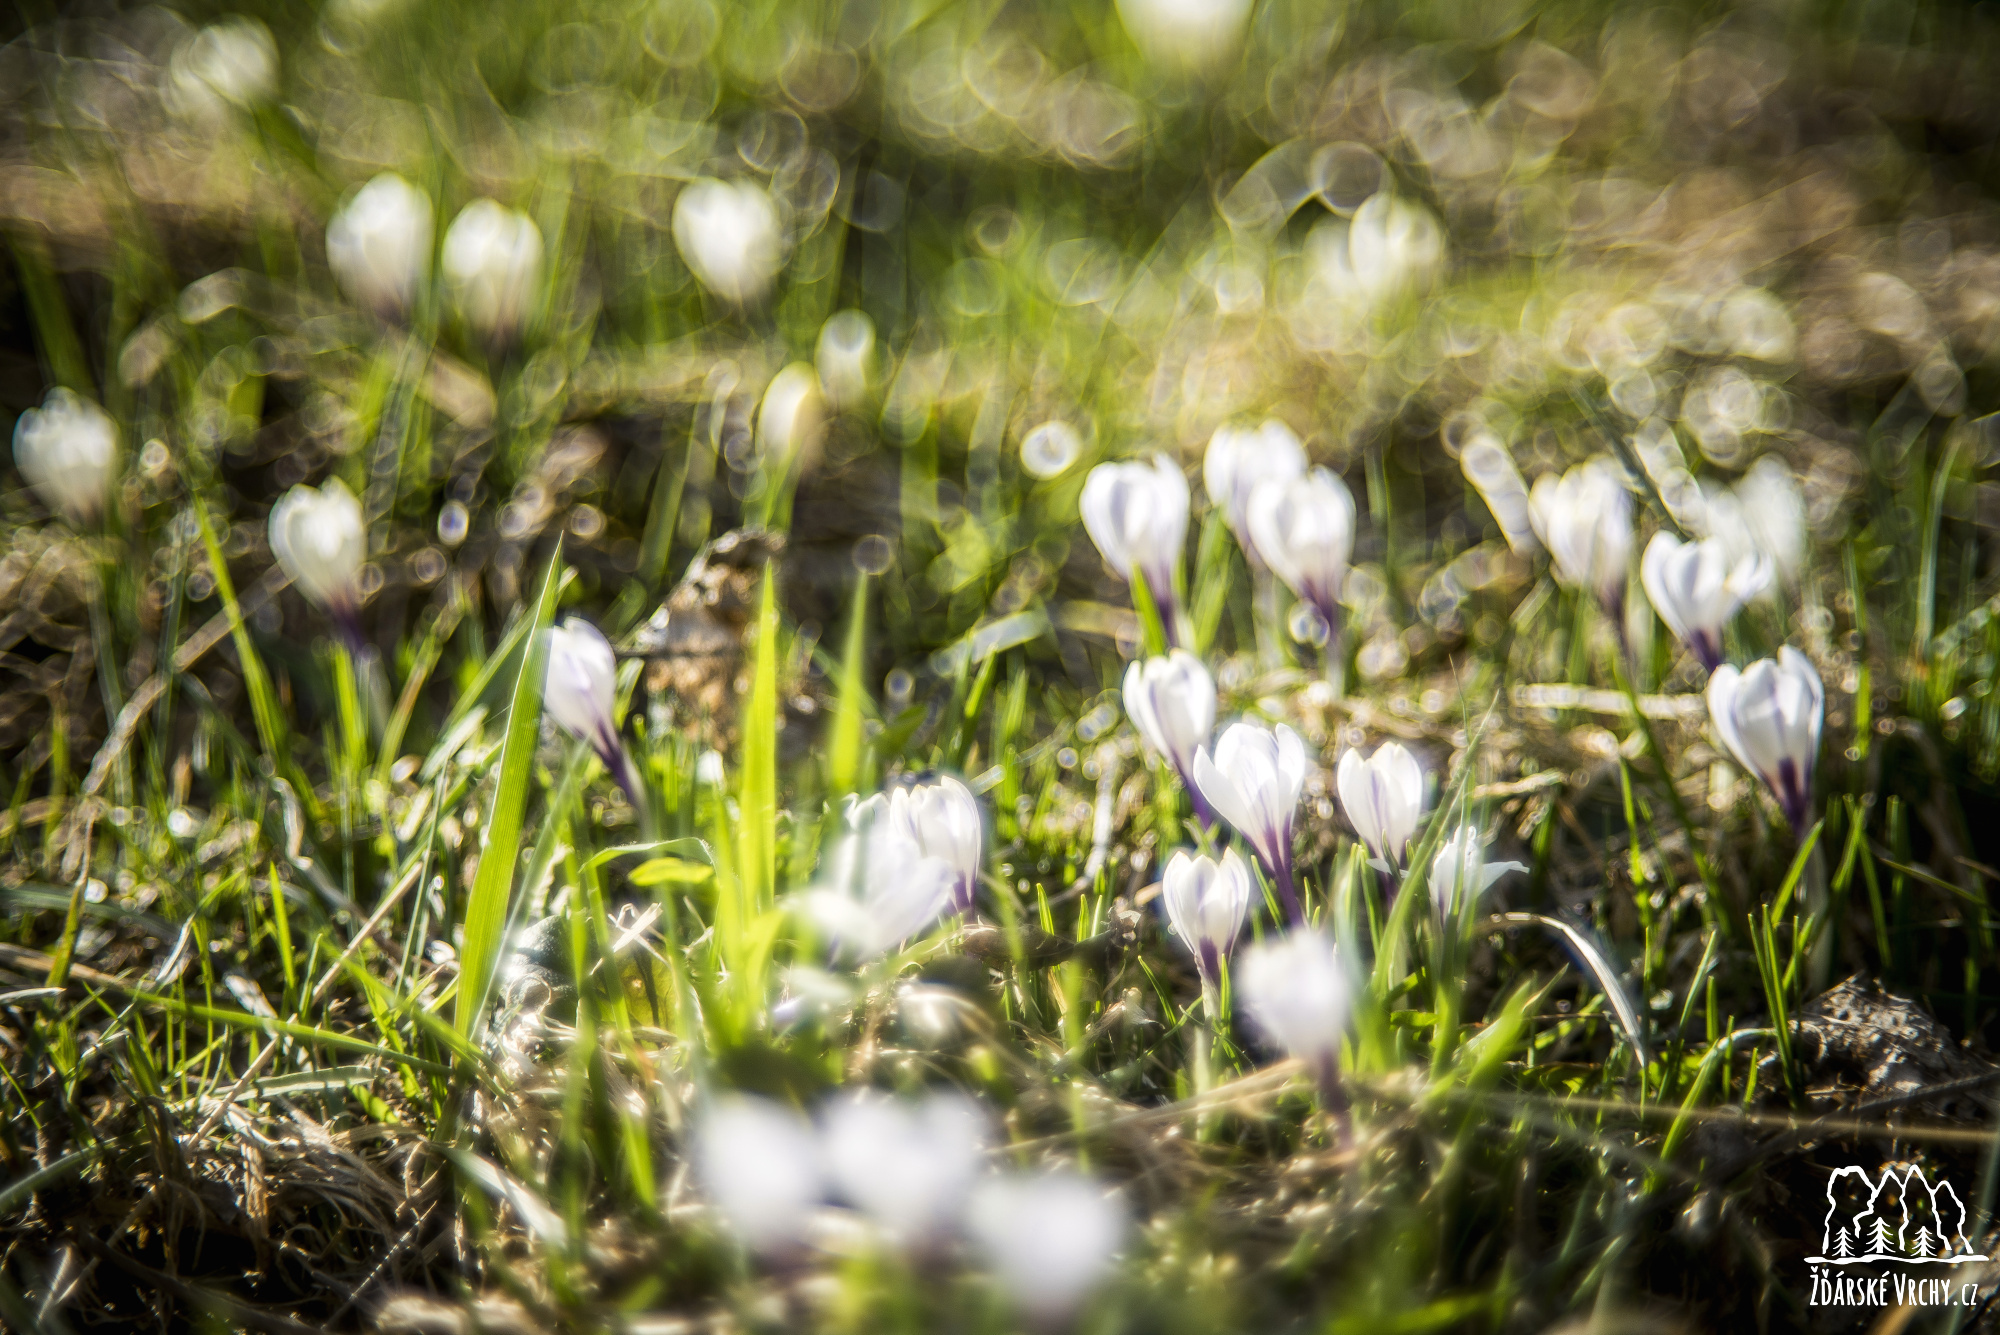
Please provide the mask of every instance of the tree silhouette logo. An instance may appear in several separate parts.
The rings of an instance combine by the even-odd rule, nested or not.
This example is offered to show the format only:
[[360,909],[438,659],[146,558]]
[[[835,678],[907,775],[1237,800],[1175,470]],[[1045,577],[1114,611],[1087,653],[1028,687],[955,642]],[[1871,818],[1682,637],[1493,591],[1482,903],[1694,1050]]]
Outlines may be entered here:
[[1828,1208],[1824,1222],[1821,1254],[1806,1258],[1809,1263],[1841,1265],[1890,1261],[1912,1264],[1952,1264],[1990,1259],[1976,1252],[1966,1231],[1966,1207],[1949,1181],[1930,1182],[1920,1165],[1884,1165],[1878,1179],[1856,1165],[1835,1169],[1827,1183]]

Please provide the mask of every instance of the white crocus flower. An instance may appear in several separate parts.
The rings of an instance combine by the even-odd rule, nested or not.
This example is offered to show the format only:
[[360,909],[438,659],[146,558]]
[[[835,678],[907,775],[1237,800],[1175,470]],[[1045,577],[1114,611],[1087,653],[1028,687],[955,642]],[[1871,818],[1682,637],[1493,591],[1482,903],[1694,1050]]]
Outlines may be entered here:
[[1177,648],[1166,655],[1130,663],[1123,682],[1123,699],[1126,712],[1148,747],[1171,764],[1189,792],[1203,825],[1213,825],[1214,817],[1191,777],[1196,751],[1209,742],[1215,723],[1217,696],[1213,678],[1197,656]]
[[1354,544],[1357,510],[1351,493],[1338,476],[1325,469],[1315,469],[1302,479],[1264,481],[1256,489],[1249,502],[1248,521],[1258,552],[1283,582],[1321,617],[1331,635],[1340,627],[1339,600]]
[[1058,1171],[990,1177],[975,1185],[968,1202],[966,1226],[992,1269],[999,1287],[1021,1308],[1042,1321],[1053,1322],[1073,1311],[1112,1270],[1115,1255],[1127,1232],[1127,1213],[1120,1198],[1081,1173]]
[[27,409],[17,420],[14,439],[14,457],[20,472],[51,509],[60,512],[77,525],[94,524],[103,514],[118,459],[119,432],[116,424],[100,406],[65,387],[50,389],[40,408]]
[[1484,500],[1511,549],[1518,554],[1529,555],[1540,546],[1535,535],[1528,490],[1511,455],[1497,436],[1489,431],[1481,431],[1465,444],[1460,456],[1461,467],[1465,476]]
[[874,357],[877,339],[874,324],[864,311],[850,309],[834,313],[822,327],[815,348],[815,365],[827,403],[836,410],[852,409],[865,401],[872,388],[875,376]]
[[1525,872],[1530,869],[1519,861],[1485,862],[1482,840],[1474,826],[1462,825],[1439,847],[1432,864],[1428,885],[1434,906],[1441,920],[1450,918],[1464,908],[1477,902],[1492,885],[1509,872]]
[[1079,500],[1084,525],[1108,565],[1129,582],[1135,569],[1143,575],[1153,602],[1158,609],[1170,644],[1179,642],[1174,577],[1179,566],[1189,518],[1190,494],[1186,479],[1175,465],[1157,456],[1149,461],[1100,464],[1089,473]]
[[759,406],[756,429],[759,448],[767,468],[777,475],[787,474],[797,460],[813,451],[819,442],[824,420],[824,407],[818,377],[812,365],[800,362],[785,366],[769,383]]
[[326,610],[350,638],[358,637],[359,576],[365,555],[365,531],[360,503],[337,477],[317,489],[304,485],[292,487],[273,507],[269,519],[269,539],[275,558],[292,581],[308,598]]
[[1713,538],[1687,544],[1663,531],[1652,538],[1641,560],[1641,582],[1655,609],[1667,626],[1712,672],[1723,662],[1722,640],[1725,627],[1743,605],[1770,584],[1774,570],[1770,560],[1760,553],[1749,553],[1732,562],[1724,542]]
[[676,200],[671,229],[682,258],[702,286],[723,299],[739,305],[751,305],[764,297],[783,261],[783,240],[778,209],[769,192],[753,182],[703,178],[685,185]]
[[246,108],[268,101],[277,91],[279,72],[277,48],[268,27],[252,17],[232,16],[200,30],[169,59],[170,96],[185,109],[210,116],[221,115],[229,105]]
[[1807,519],[1804,496],[1793,473],[1780,458],[1768,454],[1759,459],[1731,489],[1714,489],[1706,497],[1705,522],[1708,535],[1722,542],[1734,560],[1754,552],[1770,559],[1778,580],[1788,585],[1796,583],[1806,555]]
[[1190,856],[1185,850],[1175,852],[1164,869],[1161,896],[1172,930],[1194,954],[1205,986],[1218,986],[1221,960],[1231,951],[1250,905],[1251,879],[1249,869],[1235,850],[1230,848],[1219,861],[1203,855]]
[[1235,53],[1251,8],[1250,0],[1117,0],[1117,11],[1132,40],[1149,59],[1165,65],[1194,69],[1210,68]]
[[981,1166],[991,1125],[982,1110],[961,1094],[940,1092],[911,1103],[865,1092],[836,1098],[821,1114],[823,1153],[828,1174],[839,1195],[867,1215],[895,1244],[923,1246],[934,1241],[954,1223]]
[[433,238],[433,213],[430,198],[397,174],[383,172],[361,187],[330,220],[326,232],[327,261],[337,281],[353,300],[387,317],[408,311],[428,276]]
[[823,1168],[819,1143],[808,1120],[791,1108],[766,1099],[732,1094],[718,1099],[699,1113],[694,1130],[694,1165],[699,1181],[724,1222],[748,1245],[757,1251],[780,1251],[798,1243],[823,1193]]
[[1213,434],[1204,456],[1203,475],[1209,502],[1221,509],[1252,567],[1267,564],[1258,552],[1249,525],[1249,507],[1253,492],[1264,481],[1290,482],[1304,476],[1307,466],[1306,454],[1296,435],[1282,422],[1269,419],[1256,428],[1224,425]]
[[848,830],[834,842],[824,861],[821,882],[803,896],[801,909],[825,937],[834,956],[856,963],[873,960],[918,934],[950,908],[961,885],[961,872],[945,858],[931,855],[919,841],[906,807],[898,811],[889,798],[879,795],[851,804],[847,813]]
[[1711,720],[1729,752],[1770,789],[1797,835],[1803,835],[1810,814],[1812,785],[1823,719],[1823,683],[1808,657],[1786,645],[1775,659],[1762,659],[1741,671],[1727,664],[1716,669],[1709,679],[1707,698]]
[[1331,1084],[1336,1073],[1341,1041],[1347,1027],[1352,1003],[1352,981],[1334,940],[1322,931],[1298,928],[1279,939],[1247,947],[1233,974],[1236,991],[1255,1026],[1270,1040],[1307,1064],[1325,1087]]
[[1336,788],[1344,811],[1360,838],[1383,867],[1402,865],[1410,841],[1414,836],[1424,808],[1425,772],[1415,756],[1398,742],[1384,742],[1365,762],[1354,748],[1343,753],[1336,769]]
[[977,799],[962,781],[947,774],[892,791],[888,796],[887,818],[903,825],[925,857],[941,861],[951,870],[950,910],[960,912],[971,910],[976,900],[984,848],[983,824]]
[[1304,921],[1293,878],[1292,836],[1295,813],[1310,766],[1303,741],[1283,723],[1271,731],[1249,722],[1239,722],[1224,731],[1211,756],[1207,748],[1198,748],[1193,765],[1194,782],[1211,809],[1235,828],[1249,843],[1277,885],[1293,921]]
[[572,617],[546,631],[547,659],[543,698],[545,711],[565,732],[589,745],[636,806],[643,802],[639,774],[619,733],[614,718],[616,687],[616,660],[612,646],[597,627],[579,618]]
[[543,265],[543,237],[532,219],[491,199],[479,199],[464,207],[444,234],[441,269],[458,308],[471,328],[487,339],[505,340],[516,334],[531,310]]
[[1530,513],[1537,536],[1550,553],[1558,577],[1569,586],[1592,592],[1621,629],[1624,591],[1633,537],[1632,499],[1612,462],[1600,458],[1572,468],[1560,476],[1548,473],[1537,479],[1530,494]]

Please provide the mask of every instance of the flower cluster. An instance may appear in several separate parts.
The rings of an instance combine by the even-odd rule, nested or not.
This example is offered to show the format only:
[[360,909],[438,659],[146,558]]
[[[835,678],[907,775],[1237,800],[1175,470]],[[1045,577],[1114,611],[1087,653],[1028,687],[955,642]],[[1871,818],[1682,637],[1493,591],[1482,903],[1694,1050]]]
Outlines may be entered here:
[[849,1091],[829,1100],[814,1122],[785,1104],[741,1094],[718,1097],[701,1111],[693,1133],[695,1170],[718,1215],[748,1247],[777,1256],[812,1245],[820,1218],[838,1207],[856,1213],[885,1248],[938,1260],[968,1241],[1012,1301],[1037,1320],[1057,1320],[1076,1308],[1107,1275],[1128,1228],[1122,1200],[1087,1176],[1070,1170],[994,1173],[986,1169],[992,1120],[984,1110],[957,1092],[932,1093],[916,1100],[895,1099],[870,1091]]

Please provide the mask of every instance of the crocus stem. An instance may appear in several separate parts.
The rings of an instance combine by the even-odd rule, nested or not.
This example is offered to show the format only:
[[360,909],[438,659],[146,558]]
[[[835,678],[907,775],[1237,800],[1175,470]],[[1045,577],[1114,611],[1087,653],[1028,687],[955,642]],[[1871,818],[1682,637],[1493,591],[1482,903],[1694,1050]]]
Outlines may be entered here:
[[1328,1116],[1336,1149],[1343,1152],[1353,1146],[1351,1106],[1340,1076],[1337,1058],[1329,1053],[1314,1062],[1314,1071],[1322,1105]]
[[1833,933],[1826,919],[1829,906],[1829,894],[1826,870],[1822,849],[1816,844],[1809,856],[1804,873],[1803,899],[1809,921],[1817,924],[1817,932],[1808,954],[1808,987],[1815,994],[1825,991],[1829,984],[1833,961]]
[[1322,654],[1324,678],[1336,699],[1344,697],[1345,661],[1345,642],[1344,623],[1338,603],[1329,600],[1318,609],[1327,629],[1327,637],[1322,647]]
[[1260,668],[1270,670],[1284,666],[1286,661],[1282,628],[1284,613],[1279,581],[1268,568],[1258,564],[1252,567],[1254,611],[1253,622]]
[[1273,878],[1277,885],[1291,921],[1297,925],[1304,926],[1306,921],[1301,902],[1297,893],[1291,867],[1287,858],[1273,869]]

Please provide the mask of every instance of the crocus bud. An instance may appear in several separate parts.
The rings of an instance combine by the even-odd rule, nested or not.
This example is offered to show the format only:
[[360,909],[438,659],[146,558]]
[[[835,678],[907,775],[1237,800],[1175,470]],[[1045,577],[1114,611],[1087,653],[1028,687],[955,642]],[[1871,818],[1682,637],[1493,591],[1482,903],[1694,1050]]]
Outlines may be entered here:
[[675,204],[671,230],[683,260],[702,286],[717,296],[739,305],[754,304],[766,294],[783,260],[783,240],[777,207],[768,191],[751,181],[728,181],[706,178],[691,182],[681,190]]
[[118,458],[118,427],[102,407],[66,388],[51,388],[39,409],[27,409],[17,420],[14,441],[15,464],[46,505],[79,525],[93,524],[102,516]]
[[1401,866],[1424,809],[1425,773],[1416,758],[1398,742],[1384,742],[1365,762],[1354,748],[1343,753],[1336,769],[1336,787],[1344,811],[1361,839],[1382,866]]
[[1129,581],[1135,568],[1143,575],[1150,595],[1159,611],[1170,644],[1179,642],[1174,582],[1184,544],[1189,517],[1190,495],[1187,481],[1178,468],[1162,457],[1148,461],[1100,464],[1089,473],[1079,500],[1084,525],[1108,565]]
[[1249,908],[1252,881],[1248,867],[1233,848],[1226,851],[1219,862],[1204,855],[1191,856],[1185,851],[1175,851],[1163,873],[1161,896],[1172,930],[1194,954],[1205,986],[1218,985],[1221,959],[1231,951]]
[[893,790],[889,795],[888,818],[902,823],[925,857],[942,861],[951,871],[949,911],[971,910],[976,900],[983,856],[983,824],[977,799],[961,780],[948,775],[941,775],[932,780]]
[[879,794],[851,805],[847,814],[848,830],[834,842],[823,863],[821,881],[804,895],[801,908],[825,938],[834,957],[858,963],[873,960],[924,930],[951,906],[961,875],[946,859],[929,855],[919,842],[907,811],[897,813],[890,800]]
[[619,733],[615,722],[616,660],[611,644],[593,624],[572,616],[547,630],[547,660],[543,699],[546,712],[566,733],[589,745],[635,805],[641,805],[643,791],[637,770]]
[[1191,777],[1196,750],[1208,743],[1214,727],[1216,711],[1216,688],[1212,677],[1199,659],[1184,650],[1174,649],[1165,656],[1130,663],[1123,682],[1123,698],[1126,712],[1148,747],[1171,763],[1194,802],[1197,815],[1204,825],[1213,825],[1214,817]]
[[269,520],[269,540],[276,559],[290,579],[310,600],[326,610],[350,640],[358,638],[359,574],[365,555],[365,533],[360,503],[337,477],[317,489],[296,485],[273,506]]
[[859,1092],[835,1100],[822,1112],[822,1147],[828,1173],[840,1196],[866,1214],[894,1244],[922,1246],[934,1241],[954,1223],[980,1169],[990,1128],[988,1119],[978,1106],[957,1093],[938,1093],[913,1102]]
[[1724,543],[1713,538],[1687,544],[1663,531],[1652,538],[1641,560],[1641,581],[1655,609],[1667,626],[1711,672],[1723,663],[1722,632],[1741,606],[1770,584],[1774,567],[1762,553],[1749,553],[1732,563]]
[[1511,549],[1518,554],[1530,554],[1537,548],[1528,490],[1510,453],[1496,435],[1489,431],[1480,431],[1468,441],[1461,452],[1460,461],[1463,473],[1485,502]]
[[824,1178],[818,1141],[805,1118],[790,1108],[767,1099],[732,1094],[719,1099],[698,1114],[694,1132],[694,1165],[698,1180],[725,1223],[752,1249],[769,1252],[784,1250],[800,1241],[810,1215],[822,1197]]
[[1707,496],[1704,516],[1708,535],[1721,541],[1733,559],[1760,552],[1772,562],[1776,579],[1787,584],[1795,583],[1806,554],[1806,503],[1795,476],[1781,459],[1768,454],[1759,459],[1731,489],[1717,489]]
[[1718,735],[1738,762],[1761,779],[1779,803],[1796,835],[1802,836],[1810,815],[1812,783],[1823,718],[1823,686],[1819,673],[1807,657],[1786,645],[1775,659],[1758,660],[1742,671],[1725,664],[1712,671],[1707,690],[1709,713]]
[[825,419],[818,378],[811,365],[793,362],[774,375],[760,403],[757,420],[757,441],[766,466],[774,475],[789,472],[794,464],[817,449]]
[[1224,731],[1211,756],[1206,747],[1197,750],[1193,766],[1195,784],[1210,807],[1244,837],[1275,881],[1294,921],[1304,921],[1293,878],[1292,836],[1294,815],[1310,767],[1302,740],[1283,723],[1271,731],[1249,722],[1238,722]]
[[1568,585],[1592,592],[1615,621],[1622,626],[1623,596],[1633,536],[1631,498],[1612,463],[1600,458],[1572,468],[1560,477],[1548,473],[1537,479],[1529,498],[1535,532],[1550,553],[1558,577]]
[[433,215],[430,198],[395,173],[382,173],[355,192],[329,222],[326,237],[328,263],[337,281],[353,300],[386,317],[407,312],[428,275],[433,237]]
[[1344,483],[1327,469],[1315,469],[1303,479],[1265,481],[1258,486],[1250,499],[1248,521],[1259,554],[1294,594],[1314,609],[1332,634],[1340,627],[1339,598],[1353,548],[1356,522],[1354,499]]
[[464,207],[447,230],[442,246],[442,270],[457,307],[471,328],[487,339],[505,340],[516,334],[528,315],[542,271],[543,241],[539,228],[526,214],[511,210],[490,199],[479,199]]
[[1308,1065],[1323,1084],[1329,1083],[1337,1068],[1341,1040],[1349,1020],[1352,992],[1349,973],[1332,938],[1321,931],[1298,928],[1281,938],[1247,948],[1233,974],[1236,991],[1255,1026],[1273,1042]]
[[1305,453],[1296,435],[1284,423],[1269,419],[1254,429],[1228,425],[1218,428],[1211,439],[1204,458],[1203,473],[1208,500],[1220,509],[1252,566],[1268,564],[1257,550],[1249,524],[1249,507],[1253,492],[1264,481],[1290,482],[1303,476],[1308,466]]
[[1165,66],[1198,70],[1208,68],[1228,59],[1238,47],[1251,6],[1248,0],[1117,0],[1118,13],[1129,35],[1148,59]]
[[876,332],[872,321],[864,311],[850,309],[834,313],[822,327],[815,347],[815,365],[827,403],[836,410],[851,409],[863,403],[872,389],[875,375],[874,356],[876,345]]
[[269,100],[277,90],[279,69],[276,45],[267,26],[252,17],[231,16],[200,30],[169,59],[170,97],[187,110],[214,117],[226,111],[228,106],[249,107]]
[[1449,919],[1466,906],[1473,904],[1500,878],[1510,872],[1530,870],[1520,862],[1485,862],[1479,832],[1470,825],[1463,825],[1441,844],[1433,860],[1428,886],[1439,920]]
[[1115,1254],[1127,1231],[1127,1213],[1120,1199],[1083,1174],[1060,1171],[991,1177],[978,1182],[968,1201],[966,1227],[984,1255],[1001,1290],[1030,1315],[1045,1322],[1054,1322],[1074,1310],[1112,1269]]

